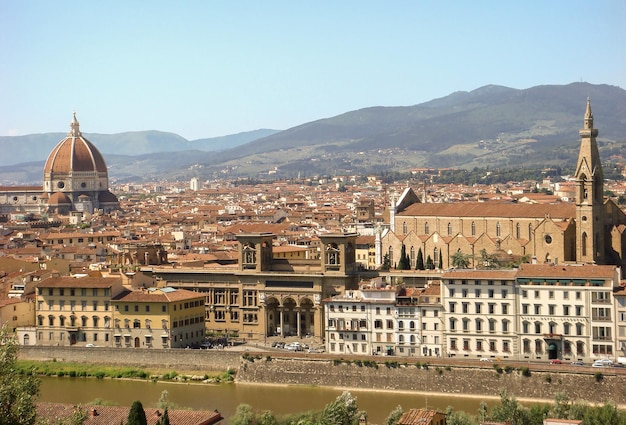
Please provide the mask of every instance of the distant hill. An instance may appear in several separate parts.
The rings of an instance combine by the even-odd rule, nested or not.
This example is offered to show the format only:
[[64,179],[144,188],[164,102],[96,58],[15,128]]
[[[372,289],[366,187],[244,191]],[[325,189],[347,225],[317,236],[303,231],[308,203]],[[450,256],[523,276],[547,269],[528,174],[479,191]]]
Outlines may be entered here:
[[[186,180],[193,176],[207,179],[220,177],[259,176],[291,177],[325,174],[360,174],[404,171],[417,167],[503,167],[533,165],[572,165],[577,157],[579,136],[577,131],[582,127],[586,101],[590,97],[599,136],[600,153],[605,158],[620,159],[626,150],[626,91],[616,86],[573,83],[566,85],[545,85],[522,90],[490,85],[468,92],[456,92],[442,98],[408,107],[371,107],[300,125],[283,131],[263,130],[218,138],[188,141],[177,135],[155,131],[124,133],[117,135],[85,135],[104,153],[112,179],[134,181],[159,179]],[[0,165],[32,156],[33,146],[41,150],[42,162],[52,148],[65,134],[64,133],[24,136],[18,141],[0,137],[0,147],[9,141],[16,150],[15,160],[0,156]],[[9,167],[0,167],[0,182],[15,181],[40,182],[43,163],[39,164],[20,164]],[[26,175],[37,176],[35,180],[21,180]]]
[[[232,135],[194,140],[190,141],[176,134],[158,131],[137,131],[114,134],[83,133],[85,137],[97,146],[98,150],[107,157],[111,154],[135,156],[163,152],[176,152],[189,150],[210,151],[219,151],[236,147],[278,132],[278,130],[261,129]],[[3,151],[11,152],[11,155],[0,155],[0,166],[17,164],[41,160],[45,161],[55,145],[66,137],[67,133],[53,133],[35,134],[20,136],[0,136],[0,145]]]

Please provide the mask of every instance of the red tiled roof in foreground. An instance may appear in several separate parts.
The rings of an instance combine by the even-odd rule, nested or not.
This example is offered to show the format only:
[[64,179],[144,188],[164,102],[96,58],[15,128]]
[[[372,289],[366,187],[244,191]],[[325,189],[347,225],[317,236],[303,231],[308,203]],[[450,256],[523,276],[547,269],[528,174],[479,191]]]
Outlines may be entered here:
[[[130,407],[112,406],[89,405],[87,406],[80,406],[88,416],[83,425],[119,425],[125,423],[128,417]],[[171,425],[210,425],[219,423],[223,419],[219,411],[168,410],[169,421]],[[44,419],[43,422],[54,423],[70,419],[77,406],[68,404],[54,403],[37,403],[37,415],[39,420]],[[150,408],[144,408],[148,425],[155,425],[161,417],[164,409]]]

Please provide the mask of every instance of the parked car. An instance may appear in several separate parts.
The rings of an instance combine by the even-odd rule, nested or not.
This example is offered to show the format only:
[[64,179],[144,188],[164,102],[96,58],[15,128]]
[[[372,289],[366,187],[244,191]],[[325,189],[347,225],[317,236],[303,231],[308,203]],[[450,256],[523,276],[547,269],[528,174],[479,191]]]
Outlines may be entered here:
[[89,343],[84,346],[87,348],[92,348],[97,346],[91,343]]
[[303,345],[297,342],[293,342],[295,343],[286,344],[284,347],[286,350],[291,351],[303,351]]
[[592,367],[612,367],[614,363],[611,360],[607,359],[598,359],[593,362]]
[[479,361],[482,362],[489,362],[493,361],[491,359],[486,357],[481,357]]
[[562,361],[559,359],[552,359],[550,362],[551,365],[555,365],[562,364]]
[[585,365],[584,362],[580,361],[573,361],[572,360],[571,365],[579,366],[583,366]]

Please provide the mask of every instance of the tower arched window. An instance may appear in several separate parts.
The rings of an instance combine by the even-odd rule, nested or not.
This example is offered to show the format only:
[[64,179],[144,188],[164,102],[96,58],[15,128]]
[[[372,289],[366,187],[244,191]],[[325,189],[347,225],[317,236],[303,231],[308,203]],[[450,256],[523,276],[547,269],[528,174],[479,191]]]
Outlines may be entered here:
[[447,228],[447,232],[448,236],[452,235],[452,224],[449,222],[448,221]]
[[528,239],[531,240],[532,240],[532,224],[529,224],[528,227]]
[[521,226],[518,222],[516,225],[516,238],[519,239],[521,238]]
[[434,259],[433,259],[435,264],[435,268],[439,268],[440,267],[439,260],[439,252],[438,248],[434,248]]
[[586,232],[583,232],[581,236],[581,252],[582,256],[587,256],[587,248],[588,238]]
[[424,225],[424,234],[428,235],[430,233],[429,230],[429,225],[427,221]]
[[476,234],[476,226],[475,222],[472,222],[471,225],[471,236],[475,236]]
[[408,232],[408,227],[406,222],[403,222],[402,227],[403,236],[404,234],[405,236]]
[[583,173],[580,177],[579,182],[579,196],[581,201],[584,202],[587,200],[588,196],[587,181],[587,177]]
[[393,247],[390,246],[388,250],[388,255],[390,264],[392,265],[394,264],[393,251]]
[[415,263],[415,248],[412,246],[411,245],[410,252],[410,263],[411,267],[414,267]]
[[496,236],[499,237],[501,236],[501,226],[499,222],[497,222],[496,225]]

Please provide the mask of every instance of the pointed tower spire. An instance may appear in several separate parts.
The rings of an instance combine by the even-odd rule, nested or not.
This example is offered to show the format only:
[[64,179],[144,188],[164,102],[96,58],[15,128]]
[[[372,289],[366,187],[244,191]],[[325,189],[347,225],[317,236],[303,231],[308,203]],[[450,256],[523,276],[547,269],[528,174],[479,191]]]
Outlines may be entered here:
[[79,127],[79,123],[76,117],[76,112],[73,112],[73,119],[71,123],[70,124],[70,131],[68,135],[71,137],[80,137],[81,135],[80,129]]
[[603,175],[602,167],[596,139],[599,131],[593,127],[593,115],[590,104],[590,100],[588,97],[584,118],[584,127],[579,131],[580,139],[579,155],[575,174],[577,187],[576,202],[576,229],[577,233],[576,248],[576,261],[583,263],[601,263],[605,261],[604,228],[604,198]]
[[587,101],[586,109],[584,119],[584,129],[586,130],[593,129],[593,115],[590,104],[590,99],[588,96]]

